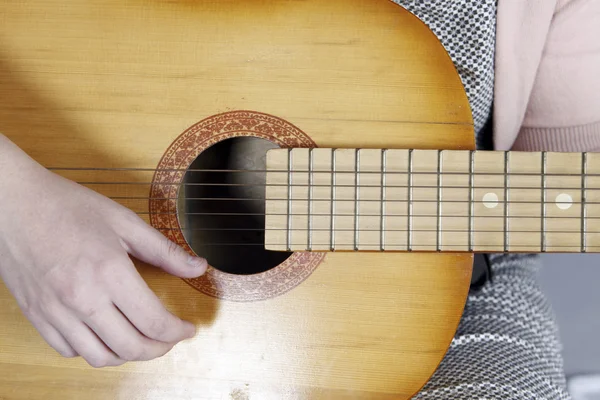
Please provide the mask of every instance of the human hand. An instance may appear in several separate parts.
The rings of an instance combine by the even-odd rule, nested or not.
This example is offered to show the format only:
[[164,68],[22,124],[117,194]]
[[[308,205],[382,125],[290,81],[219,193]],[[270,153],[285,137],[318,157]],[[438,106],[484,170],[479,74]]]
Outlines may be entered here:
[[128,361],[150,360],[164,355],[177,343],[196,334],[194,325],[169,313],[141,277],[128,255],[133,256],[178,277],[190,278],[202,275],[208,266],[205,260],[193,257],[148,225],[133,212],[97,193],[44,169],[0,134],[0,230],[0,276],[16,299],[24,314],[47,342],[64,357],[82,356],[92,367],[116,366]]

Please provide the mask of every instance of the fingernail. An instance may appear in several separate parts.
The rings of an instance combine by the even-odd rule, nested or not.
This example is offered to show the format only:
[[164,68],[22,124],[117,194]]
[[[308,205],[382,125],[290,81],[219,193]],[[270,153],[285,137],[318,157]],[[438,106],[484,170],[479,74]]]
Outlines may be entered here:
[[203,258],[191,256],[189,256],[188,260],[188,264],[196,268],[206,269],[207,265],[207,260]]

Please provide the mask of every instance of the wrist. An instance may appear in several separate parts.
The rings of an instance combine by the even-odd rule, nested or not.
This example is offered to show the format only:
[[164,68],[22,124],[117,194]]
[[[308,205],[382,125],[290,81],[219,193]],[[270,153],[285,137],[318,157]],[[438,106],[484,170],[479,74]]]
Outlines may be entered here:
[[17,194],[19,188],[24,189],[30,186],[28,183],[33,182],[43,182],[43,175],[48,172],[45,168],[36,162],[30,157],[14,143],[5,136],[0,133],[0,187],[4,188],[0,192],[0,201],[4,198],[11,197]]

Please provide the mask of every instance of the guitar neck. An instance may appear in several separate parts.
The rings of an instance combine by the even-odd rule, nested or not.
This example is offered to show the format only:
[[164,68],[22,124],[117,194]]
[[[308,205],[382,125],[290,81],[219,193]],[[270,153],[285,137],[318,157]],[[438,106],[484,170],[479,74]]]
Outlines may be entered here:
[[265,241],[266,249],[278,251],[422,251],[469,252],[598,252],[600,248],[600,168],[600,155],[590,153],[406,150],[358,149],[318,149],[275,149],[268,152],[267,159]]

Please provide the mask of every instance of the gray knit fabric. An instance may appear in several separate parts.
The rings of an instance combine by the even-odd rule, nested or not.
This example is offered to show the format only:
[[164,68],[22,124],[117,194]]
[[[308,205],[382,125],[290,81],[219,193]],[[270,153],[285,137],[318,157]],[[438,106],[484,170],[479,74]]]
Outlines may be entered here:
[[494,64],[497,0],[393,0],[421,19],[434,32],[453,60],[465,88],[472,110],[478,144],[480,148],[484,138],[479,134],[483,129],[491,114],[494,90]]
[[[469,296],[460,326],[445,358],[432,378],[415,399],[424,400],[457,399],[569,399],[566,389],[558,331],[552,310],[536,280],[536,273],[540,266],[540,257],[533,255],[490,255],[493,280]],[[490,126],[494,89],[494,58],[497,0],[394,0],[427,24],[438,37],[452,58],[460,75],[471,104],[479,148],[490,149]]]
[[540,257],[532,255],[490,255],[494,279],[479,291],[470,295],[457,333],[445,358],[427,385],[415,398],[421,400],[456,399],[568,399],[557,328],[552,309],[537,283],[536,275],[540,265]]

